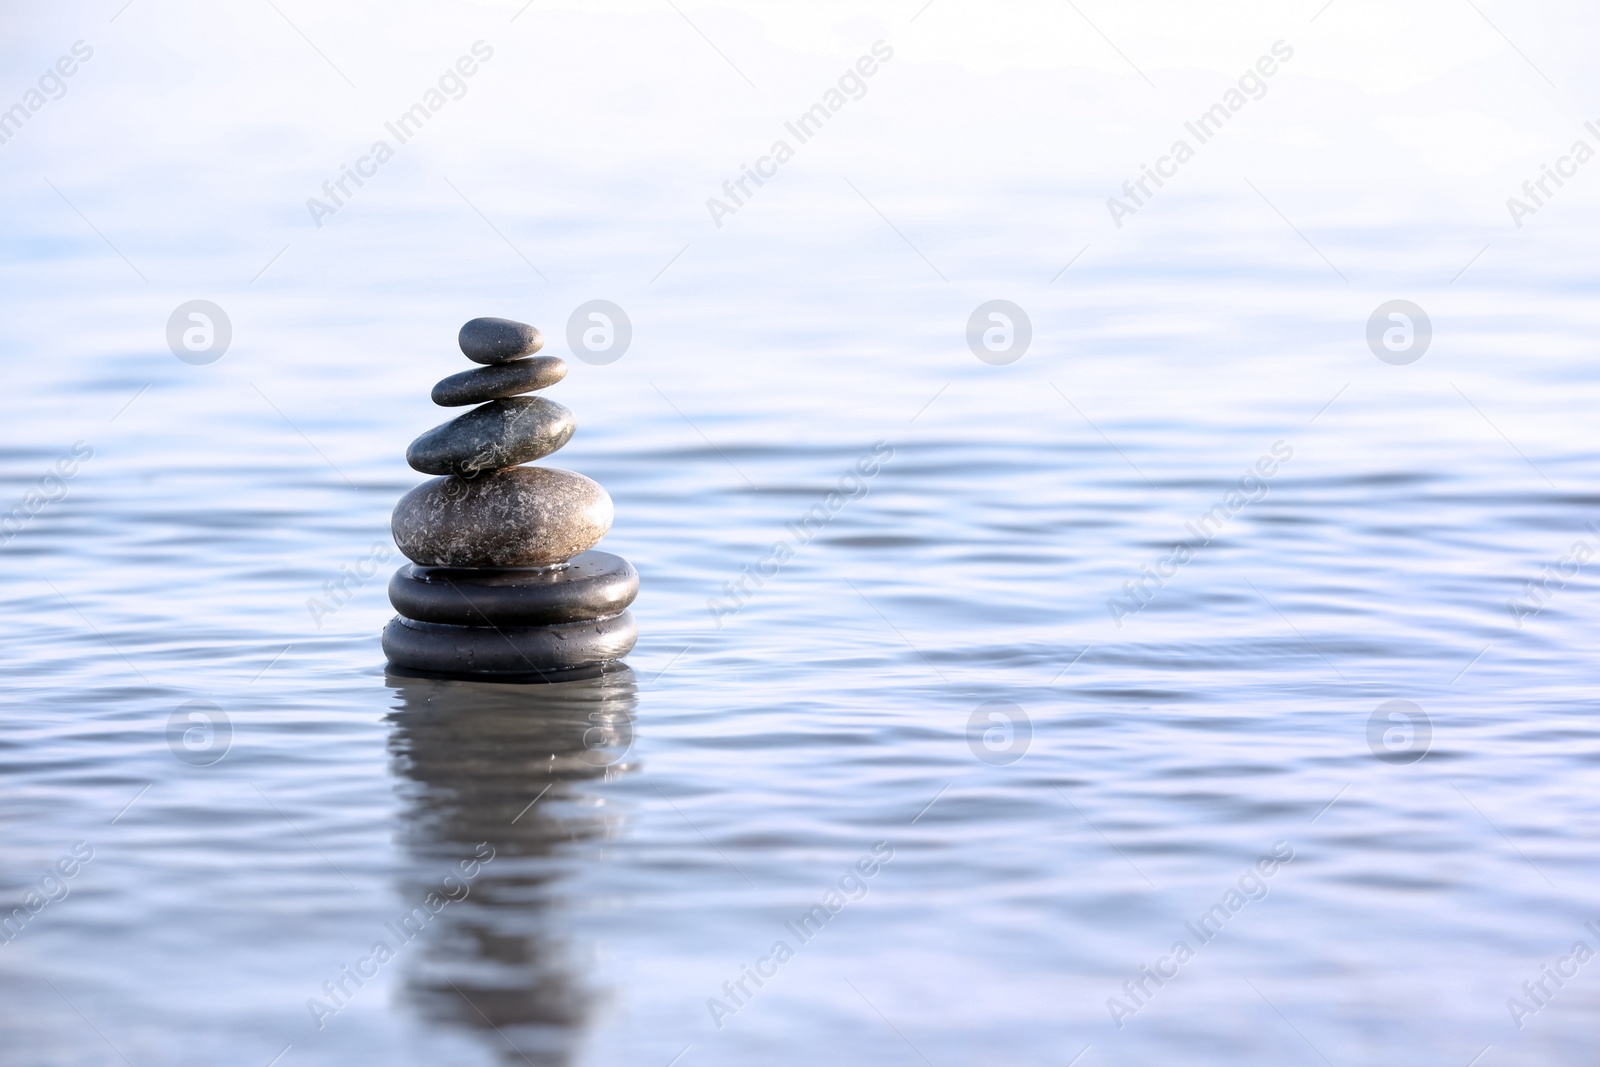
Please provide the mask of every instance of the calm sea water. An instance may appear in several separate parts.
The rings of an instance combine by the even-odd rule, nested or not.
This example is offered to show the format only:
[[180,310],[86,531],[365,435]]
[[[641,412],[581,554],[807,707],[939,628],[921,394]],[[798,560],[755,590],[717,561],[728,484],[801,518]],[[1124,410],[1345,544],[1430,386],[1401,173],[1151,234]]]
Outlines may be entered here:
[[[1531,233],[1493,216],[1451,226],[1417,193],[1417,220],[1398,230],[1372,192],[1366,224],[1314,180],[1311,148],[1241,185],[1229,159],[1120,232],[1097,211],[1128,156],[1093,177],[938,176],[935,142],[895,159],[862,127],[859,162],[819,153],[720,231],[698,205],[816,80],[703,166],[651,155],[597,183],[569,154],[466,136],[395,162],[392,184],[316,231],[296,212],[347,149],[285,165],[287,118],[189,174],[155,148],[119,164],[115,80],[50,106],[83,108],[8,158],[9,222],[0,477],[6,501],[49,498],[0,550],[8,670],[0,694],[0,899],[15,931],[0,948],[0,1062],[11,1064],[1001,1064],[1588,1064],[1600,991],[1595,702],[1600,500],[1593,487],[1594,325],[1586,208]],[[640,569],[639,644],[625,669],[599,680],[546,687],[410,680],[387,673],[378,644],[393,556],[388,510],[413,483],[404,446],[445,415],[426,401],[433,380],[465,367],[452,338],[464,318],[495,313],[538,323],[562,356],[572,309],[599,297],[626,308],[634,339],[615,363],[580,362],[550,395],[577,412],[579,435],[552,460],[608,487],[618,519],[605,543]],[[163,334],[173,308],[200,297],[225,307],[235,339],[217,363],[180,363]],[[1427,309],[1433,341],[1412,365],[1381,363],[1364,338],[1374,308],[1403,297]],[[968,350],[967,318],[990,298],[1024,307],[1034,339],[1016,363],[990,366]],[[135,6],[106,31],[103,57],[136,90],[199,106],[135,64],[164,23]],[[439,52],[348,122],[350,144],[455,53]],[[661,106],[625,88],[607,105],[645,137]],[[87,30],[36,26],[44,61]],[[1145,131],[1164,138],[1185,104]]]

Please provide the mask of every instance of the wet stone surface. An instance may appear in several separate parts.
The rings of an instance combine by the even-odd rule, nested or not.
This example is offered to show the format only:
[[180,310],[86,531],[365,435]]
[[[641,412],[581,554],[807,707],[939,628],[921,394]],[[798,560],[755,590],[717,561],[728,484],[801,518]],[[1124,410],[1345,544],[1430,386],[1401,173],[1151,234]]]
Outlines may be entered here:
[[472,627],[420,622],[396,616],[385,628],[381,647],[393,667],[441,673],[527,675],[590,666],[621,659],[632,649],[637,639],[637,624],[627,612],[605,619],[535,627]]
[[467,321],[459,331],[458,342],[462,351],[469,359],[482,364],[499,364],[535,353],[542,347],[543,339],[539,329],[507,318],[481,317]]
[[568,369],[565,361],[555,356],[533,356],[465,371],[445,377],[433,387],[431,398],[435,404],[448,407],[469,405],[506,397],[511,397],[549,387],[564,379]]
[[390,525],[396,544],[407,558],[420,565],[482,568],[537,567],[562,562],[595,546],[610,528],[614,514],[611,498],[597,482],[573,472],[551,467],[516,467],[483,474],[469,481],[453,476],[431,479],[407,493],[396,506]]
[[622,612],[636,597],[640,578],[630,563],[611,553],[590,550],[564,564],[549,568],[493,570],[421,567],[413,564],[402,566],[389,582],[389,600],[400,614],[412,620],[472,626],[515,626],[540,625],[606,617]]
[[576,428],[575,416],[562,405],[542,397],[515,397],[492,401],[420,435],[407,450],[407,461],[413,469],[438,476],[452,474],[470,478],[484,472],[515,466],[553,453],[570,439]]

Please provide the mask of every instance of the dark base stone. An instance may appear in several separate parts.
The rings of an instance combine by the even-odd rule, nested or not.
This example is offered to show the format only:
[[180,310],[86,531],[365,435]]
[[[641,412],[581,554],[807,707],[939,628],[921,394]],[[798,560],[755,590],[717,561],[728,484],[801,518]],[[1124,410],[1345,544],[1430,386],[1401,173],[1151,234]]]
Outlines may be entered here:
[[400,668],[390,663],[385,672],[386,683],[397,686],[406,680],[451,681],[494,684],[529,685],[550,685],[558,683],[584,681],[617,676],[622,672],[631,673],[631,668],[618,660],[588,666],[546,671],[540,673],[474,673],[426,670],[415,668]]
[[622,557],[600,551],[587,551],[558,567],[535,569],[480,569],[429,567],[410,564],[400,567],[389,583],[389,597],[396,610],[409,620],[465,626],[526,627],[597,619],[622,613],[638,594],[639,580],[636,570]]
[[559,680],[575,676],[563,673],[575,669],[595,667],[623,658],[637,641],[637,624],[627,612],[606,619],[535,627],[472,627],[420,622],[396,616],[385,628],[381,645],[392,667],[403,670],[433,672],[443,675],[517,676]]

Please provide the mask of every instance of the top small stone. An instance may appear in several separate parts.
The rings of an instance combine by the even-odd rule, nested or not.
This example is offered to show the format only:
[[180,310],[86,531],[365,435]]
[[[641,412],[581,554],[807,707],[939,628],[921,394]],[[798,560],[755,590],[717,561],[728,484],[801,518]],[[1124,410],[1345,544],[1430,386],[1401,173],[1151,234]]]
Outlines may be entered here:
[[460,329],[459,342],[461,350],[470,360],[487,365],[499,364],[535,353],[542,347],[543,337],[537,328],[508,319],[489,317],[480,317],[469,321]]

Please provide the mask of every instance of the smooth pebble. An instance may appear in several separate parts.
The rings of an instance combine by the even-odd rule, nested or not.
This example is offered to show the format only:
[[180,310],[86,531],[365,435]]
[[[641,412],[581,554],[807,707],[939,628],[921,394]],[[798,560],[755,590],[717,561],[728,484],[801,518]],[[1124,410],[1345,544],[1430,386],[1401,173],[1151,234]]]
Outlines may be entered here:
[[462,351],[469,359],[482,364],[499,364],[537,352],[542,347],[543,337],[538,328],[512,320],[492,317],[481,317],[467,321],[459,331],[458,342]]
[[481,568],[536,567],[560,563],[595,546],[610,528],[614,514],[612,499],[598,483],[577,473],[550,467],[516,467],[484,473],[469,481],[453,476],[430,479],[407,493],[394,508],[391,525],[395,543],[406,557],[420,565]]
[[470,626],[530,626],[598,619],[621,613],[634,599],[640,586],[637,572],[625,559],[610,553],[590,550],[561,565],[550,568],[489,570],[421,567],[410,563],[398,569],[388,587],[390,602],[401,615],[412,620]]
[[630,613],[624,612],[606,619],[536,627],[469,627],[414,621],[399,616],[391,620],[382,634],[382,648],[392,667],[445,674],[506,675],[529,681],[562,680],[571,671],[621,659],[635,646],[638,626]]
[[455,474],[471,479],[486,471],[511,467],[551,454],[563,446],[575,432],[576,422],[571,410],[543,397],[514,397],[491,401],[420,435],[409,447],[405,456],[412,469],[435,475]]
[[444,378],[433,387],[431,398],[436,405],[451,407],[461,406],[514,396],[546,388],[559,382],[567,375],[567,364],[562,358],[551,356],[534,356],[465,371]]

